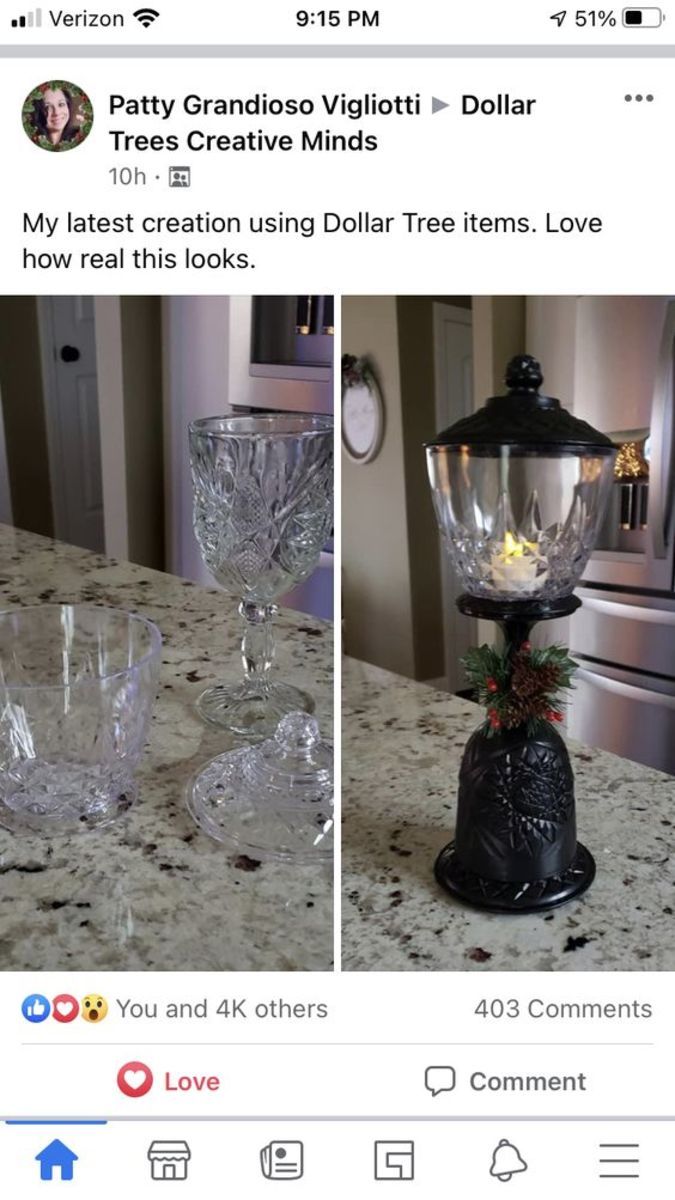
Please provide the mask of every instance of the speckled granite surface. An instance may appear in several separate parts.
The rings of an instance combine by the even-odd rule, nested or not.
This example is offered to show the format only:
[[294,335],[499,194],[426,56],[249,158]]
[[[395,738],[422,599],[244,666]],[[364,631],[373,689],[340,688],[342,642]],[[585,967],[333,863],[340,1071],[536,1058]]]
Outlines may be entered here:
[[352,660],[346,660],[343,677],[343,970],[441,970],[514,971],[675,970],[675,778],[573,742],[568,745],[575,776],[579,836],[596,857],[598,873],[590,892],[554,912],[533,916],[486,915],[460,905],[439,888],[431,874],[435,856],[453,834],[457,776],[465,740],[481,720],[477,706]]
[[[194,701],[209,682],[235,676],[239,670],[240,623],[235,603],[221,592],[197,587],[174,577],[126,563],[116,562],[0,525],[0,605],[4,608],[40,602],[88,602],[136,611],[158,623],[164,638],[163,667],[151,733],[140,776],[139,799],[130,812],[109,828],[72,837],[15,836],[0,829],[0,970],[104,969],[109,970],[329,970],[332,958],[332,883],[330,872],[240,861],[196,830],[185,809],[183,795],[187,780],[201,764],[234,744],[226,734],[205,727],[194,710]],[[332,628],[300,614],[283,609],[279,616],[276,668],[281,676],[311,692],[323,730],[332,737]]]

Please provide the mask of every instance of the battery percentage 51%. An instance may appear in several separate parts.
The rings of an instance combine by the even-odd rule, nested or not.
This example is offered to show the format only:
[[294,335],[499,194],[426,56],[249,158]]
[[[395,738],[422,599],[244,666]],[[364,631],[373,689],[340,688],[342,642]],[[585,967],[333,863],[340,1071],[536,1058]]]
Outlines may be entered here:
[[563,26],[567,18],[577,27],[604,28],[617,26],[617,18],[613,10],[563,10],[551,15],[550,19],[556,22],[559,28]]

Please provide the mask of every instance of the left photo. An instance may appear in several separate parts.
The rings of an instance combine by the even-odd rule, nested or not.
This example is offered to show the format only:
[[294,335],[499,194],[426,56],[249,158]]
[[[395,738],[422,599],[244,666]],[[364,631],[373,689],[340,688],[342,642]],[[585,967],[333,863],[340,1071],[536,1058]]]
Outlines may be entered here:
[[0,970],[328,971],[333,957],[333,298],[329,296],[220,297],[0,297]]

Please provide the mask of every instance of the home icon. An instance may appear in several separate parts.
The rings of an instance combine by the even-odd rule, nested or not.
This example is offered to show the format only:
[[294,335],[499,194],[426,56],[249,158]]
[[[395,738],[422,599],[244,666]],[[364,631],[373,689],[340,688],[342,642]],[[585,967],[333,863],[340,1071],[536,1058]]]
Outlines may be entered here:
[[55,1139],[39,1153],[35,1156],[40,1165],[40,1179],[44,1181],[53,1181],[55,1172],[60,1172],[60,1179],[65,1182],[73,1179],[74,1168],[73,1163],[78,1160],[78,1156],[63,1143],[59,1139]]
[[188,1162],[192,1156],[188,1144],[184,1141],[153,1141],[148,1150],[148,1157],[151,1163],[151,1176],[153,1180],[187,1180],[188,1168]]

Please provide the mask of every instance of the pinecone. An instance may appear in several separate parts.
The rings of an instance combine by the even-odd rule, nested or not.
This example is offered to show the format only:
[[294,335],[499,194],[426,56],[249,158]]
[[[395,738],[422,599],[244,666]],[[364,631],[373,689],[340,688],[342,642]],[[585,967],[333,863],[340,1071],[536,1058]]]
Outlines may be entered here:
[[545,715],[551,704],[544,694],[540,694],[530,697],[523,697],[510,693],[502,715],[502,724],[507,728],[518,728],[530,720],[545,719]]
[[515,661],[511,681],[511,691],[521,698],[533,697],[556,691],[559,685],[560,674],[558,664],[551,663],[535,667],[526,656],[518,656]]
[[517,728],[526,722],[532,715],[532,704],[528,699],[522,698],[511,693],[505,706],[502,715],[502,724],[508,729]]

